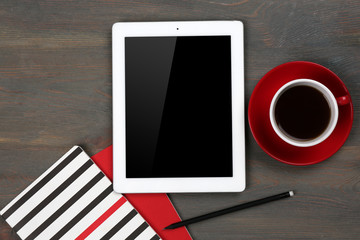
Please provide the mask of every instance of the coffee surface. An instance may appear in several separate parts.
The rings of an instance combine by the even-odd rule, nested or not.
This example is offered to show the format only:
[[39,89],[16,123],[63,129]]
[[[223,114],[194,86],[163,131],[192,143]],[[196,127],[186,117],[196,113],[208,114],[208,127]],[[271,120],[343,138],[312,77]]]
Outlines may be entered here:
[[328,125],[330,120],[330,108],[326,99],[322,93],[313,87],[307,86],[296,86],[287,90],[279,97],[275,107],[275,119],[278,126],[287,136],[300,140],[310,140],[316,138],[324,132]]

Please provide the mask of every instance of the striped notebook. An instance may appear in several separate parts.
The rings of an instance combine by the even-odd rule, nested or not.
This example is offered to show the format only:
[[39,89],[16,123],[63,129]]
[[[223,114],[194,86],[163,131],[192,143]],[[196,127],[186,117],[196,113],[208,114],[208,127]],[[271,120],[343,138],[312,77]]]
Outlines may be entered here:
[[27,240],[33,239],[48,240],[62,239],[69,240],[92,239],[96,240],[109,239],[131,239],[142,240],[148,239],[155,240],[160,239],[156,233],[125,198],[120,194],[115,193],[110,181],[93,162],[87,154],[79,146],[75,146],[63,156],[0,212],[3,217],[20,237]]

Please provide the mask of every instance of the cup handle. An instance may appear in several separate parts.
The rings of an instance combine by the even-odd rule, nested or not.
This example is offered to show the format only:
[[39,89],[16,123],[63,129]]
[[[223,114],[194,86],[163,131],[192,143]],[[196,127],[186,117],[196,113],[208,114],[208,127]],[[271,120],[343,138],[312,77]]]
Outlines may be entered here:
[[344,95],[346,96],[342,96],[337,98],[336,99],[338,106],[342,106],[346,105],[350,103],[350,97],[348,95]]

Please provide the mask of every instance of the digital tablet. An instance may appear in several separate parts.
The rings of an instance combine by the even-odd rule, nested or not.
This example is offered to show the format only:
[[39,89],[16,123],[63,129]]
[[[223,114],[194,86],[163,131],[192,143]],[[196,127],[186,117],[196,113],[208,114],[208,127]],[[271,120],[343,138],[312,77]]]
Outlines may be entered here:
[[245,185],[244,98],[243,26],[240,21],[205,21],[203,22],[161,22],[115,23],[112,30],[113,46],[113,153],[114,191],[122,193],[189,192],[235,192],[244,191]]

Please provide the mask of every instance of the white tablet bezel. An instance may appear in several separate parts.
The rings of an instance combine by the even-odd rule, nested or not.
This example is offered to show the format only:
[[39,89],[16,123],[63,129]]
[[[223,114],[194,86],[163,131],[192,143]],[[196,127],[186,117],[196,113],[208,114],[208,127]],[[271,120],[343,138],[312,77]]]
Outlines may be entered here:
[[[114,191],[121,193],[154,193],[163,192],[167,193],[174,192],[239,192],[245,190],[245,144],[244,121],[245,117],[244,90],[244,79],[243,24],[239,21],[200,21],[198,22],[147,22],[115,23],[112,30],[113,74],[113,163]],[[232,88],[232,134],[233,156],[233,177],[207,177],[185,178],[126,178],[126,168],[125,109],[125,37],[168,36],[214,36],[217,35],[231,35],[231,58]]]

